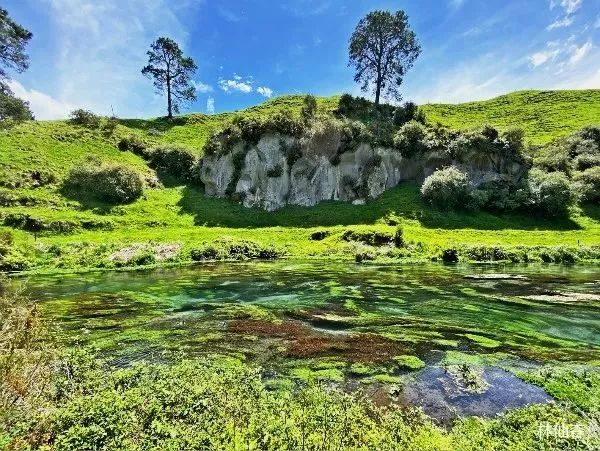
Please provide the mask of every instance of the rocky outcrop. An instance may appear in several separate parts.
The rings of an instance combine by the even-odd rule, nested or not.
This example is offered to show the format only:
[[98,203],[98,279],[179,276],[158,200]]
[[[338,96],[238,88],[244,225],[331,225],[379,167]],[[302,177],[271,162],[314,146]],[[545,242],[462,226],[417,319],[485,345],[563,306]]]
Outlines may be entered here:
[[[200,168],[200,178],[205,186],[205,193],[212,197],[228,197],[239,200],[247,207],[258,207],[273,211],[286,205],[313,206],[320,202],[329,200],[362,203],[378,197],[385,191],[396,186],[403,181],[421,181],[437,169],[454,164],[467,172],[477,185],[502,175],[492,163],[468,164],[449,160],[442,155],[429,154],[424,158],[403,158],[396,149],[360,144],[354,149],[343,152],[339,132],[335,131],[319,130],[301,138],[295,138],[274,133],[263,135],[255,146],[240,141],[229,152],[203,157]],[[524,169],[519,165],[512,164],[502,168],[505,174],[516,176]]]

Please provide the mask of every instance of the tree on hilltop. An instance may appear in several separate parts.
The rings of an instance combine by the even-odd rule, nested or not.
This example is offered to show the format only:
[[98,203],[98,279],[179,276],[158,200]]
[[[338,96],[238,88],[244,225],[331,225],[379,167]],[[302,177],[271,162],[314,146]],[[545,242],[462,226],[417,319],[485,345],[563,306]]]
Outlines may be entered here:
[[375,105],[379,105],[382,94],[397,100],[401,99],[399,88],[407,71],[411,68],[421,51],[416,35],[411,29],[405,12],[401,10],[393,14],[387,11],[373,11],[361,20],[351,37],[349,47],[349,65],[355,67],[356,72],[354,79],[357,83],[362,83],[361,89],[365,91],[374,90],[375,96]]
[[161,37],[151,44],[151,49],[147,52],[148,58],[148,63],[142,70],[142,74],[151,79],[158,93],[167,95],[167,102],[168,118],[172,118],[174,113],[178,113],[181,105],[196,100],[196,90],[192,83],[192,78],[197,68],[192,58],[184,56],[182,51],[176,42],[169,38]]

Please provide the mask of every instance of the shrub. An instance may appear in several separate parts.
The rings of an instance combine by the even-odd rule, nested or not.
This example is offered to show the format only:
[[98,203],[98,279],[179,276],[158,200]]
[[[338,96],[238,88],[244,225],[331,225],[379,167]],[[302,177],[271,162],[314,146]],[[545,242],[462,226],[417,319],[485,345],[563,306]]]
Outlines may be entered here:
[[576,197],[574,189],[566,175],[560,172],[546,173],[539,170],[532,170],[529,174],[529,182],[530,200],[535,208],[551,216],[557,216],[566,214],[569,208],[574,204]]
[[547,172],[557,172],[570,173],[571,169],[571,159],[566,149],[558,145],[552,145],[541,149],[535,154],[533,161],[535,167]]
[[404,247],[405,243],[404,234],[403,228],[399,225],[398,225],[395,232],[394,237],[394,243],[396,247],[401,248],[399,247]]
[[425,114],[414,102],[407,102],[402,106],[400,106],[395,109],[393,117],[393,122],[395,126],[399,127],[411,121],[415,121],[424,124],[426,123],[426,119]]
[[441,258],[443,262],[448,263],[457,263],[459,260],[459,255],[458,250],[454,248],[449,248],[451,249],[446,249],[442,251],[442,253]]
[[71,171],[65,183],[66,188],[78,190],[104,201],[120,204],[133,202],[143,194],[143,179],[140,173],[131,167],[116,164],[106,165],[100,165],[87,164],[80,166],[75,166]]
[[188,180],[192,177],[194,168],[198,160],[191,150],[182,147],[172,146],[162,146],[153,149],[150,155],[150,164],[153,168],[164,171],[183,180]]
[[358,242],[373,246],[380,246],[393,244],[395,241],[395,235],[389,232],[375,229],[365,228],[358,228],[354,229],[350,229],[343,232],[342,239],[349,242]]
[[240,130],[241,138],[247,143],[252,145],[256,145],[259,141],[265,131],[265,125],[259,119],[251,117],[237,116],[232,120],[232,124]]
[[80,109],[76,109],[70,113],[70,122],[73,124],[83,126],[88,128],[95,129],[99,128],[101,123],[101,117],[88,110]]
[[131,135],[121,139],[118,144],[119,150],[124,151],[128,151],[133,153],[146,159],[149,158],[148,146],[143,140],[138,137],[134,135]]
[[423,153],[428,150],[427,135],[427,130],[424,125],[415,121],[411,121],[402,126],[395,136],[393,140],[395,148],[400,152],[403,157],[409,158]]
[[316,231],[311,233],[310,238],[310,240],[315,241],[321,241],[328,237],[331,233],[329,231],[325,230],[318,230]]
[[265,130],[268,131],[282,134],[282,135],[298,137],[303,133],[304,129],[303,123],[292,116],[290,112],[284,111],[269,117],[265,122]]
[[472,186],[468,178],[467,174],[454,167],[449,167],[435,172],[426,178],[421,188],[421,194],[424,200],[439,208],[446,209],[463,209],[476,207]]
[[217,260],[232,259],[237,260],[258,259],[269,260],[278,258],[284,255],[284,252],[272,246],[264,246],[252,240],[240,240],[229,238],[221,238],[210,244],[195,248],[190,251],[190,258],[194,261]]
[[306,95],[303,101],[303,105],[301,111],[301,116],[304,121],[308,121],[312,120],[315,116],[317,111],[317,103],[316,98],[312,95]]
[[600,153],[596,154],[584,153],[586,154],[581,154],[576,157],[574,161],[574,166],[576,170],[580,171],[584,171],[591,168],[600,166]]
[[582,200],[590,202],[600,202],[600,165],[586,170],[583,172],[576,174],[575,179],[578,183]]

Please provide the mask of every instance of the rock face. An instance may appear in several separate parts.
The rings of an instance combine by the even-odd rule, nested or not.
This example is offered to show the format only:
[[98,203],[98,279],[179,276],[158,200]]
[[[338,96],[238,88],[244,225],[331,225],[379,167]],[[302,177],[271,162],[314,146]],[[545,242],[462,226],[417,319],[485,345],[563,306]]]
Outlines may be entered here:
[[[468,173],[476,185],[501,176],[500,172],[490,164],[466,164],[449,160],[443,156],[430,155],[419,159],[403,158],[396,149],[361,144],[354,150],[341,153],[340,138],[336,131],[322,131],[299,139],[278,134],[267,134],[261,137],[257,144],[238,143],[228,152],[218,155],[205,156],[201,163],[200,178],[204,184],[206,195],[213,197],[229,197],[240,200],[245,207],[258,207],[273,211],[287,205],[313,206],[322,201],[336,200],[363,204],[366,200],[376,198],[402,181],[421,181],[436,170],[453,164]],[[502,168],[504,175],[517,176],[524,169],[519,165]]]

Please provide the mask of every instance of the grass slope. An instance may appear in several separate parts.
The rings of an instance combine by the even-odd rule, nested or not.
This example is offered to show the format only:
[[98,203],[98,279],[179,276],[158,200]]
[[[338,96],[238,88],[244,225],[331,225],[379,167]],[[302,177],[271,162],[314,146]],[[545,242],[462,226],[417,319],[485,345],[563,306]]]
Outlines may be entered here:
[[[496,215],[488,213],[443,213],[432,209],[421,202],[417,185],[404,184],[362,207],[329,201],[312,208],[288,207],[273,213],[247,209],[230,201],[205,198],[200,189],[182,185],[169,178],[161,178],[162,188],[147,189],[143,198],[130,205],[115,207],[100,203],[67,198],[61,193],[60,182],[74,165],[91,156],[110,162],[123,162],[137,167],[150,176],[154,175],[142,159],[128,152],[118,151],[117,144],[122,137],[134,134],[152,144],[175,143],[194,149],[200,154],[202,146],[211,133],[236,114],[263,116],[284,110],[299,114],[303,96],[289,96],[275,99],[245,111],[210,116],[194,114],[179,118],[172,124],[161,119],[143,120],[122,120],[112,136],[74,126],[62,121],[30,122],[0,133],[0,188],[23,200],[23,206],[0,207],[0,216],[23,214],[45,221],[84,221],[109,222],[110,230],[80,230],[67,234],[49,233],[35,239],[33,234],[15,230],[17,245],[38,259],[37,267],[51,266],[50,257],[39,250],[55,245],[66,247],[82,243],[117,247],[136,242],[181,242],[188,246],[217,239],[223,235],[254,239],[262,243],[286,247],[290,255],[299,257],[345,253],[349,247],[339,236],[349,226],[375,225],[387,231],[393,231],[392,223],[402,221],[407,240],[433,248],[466,245],[591,245],[600,243],[600,209],[592,207],[576,211],[569,219],[551,220],[524,215]],[[468,128],[487,122],[500,126],[521,125],[530,131],[529,138],[540,143],[567,134],[600,117],[600,91],[565,91],[548,93],[517,93],[488,101],[454,106],[426,106],[430,118],[456,128]],[[336,107],[338,98],[318,98],[320,110],[331,111]],[[317,229],[327,229],[331,236],[322,241],[313,241],[308,238]],[[41,187],[36,180],[36,170],[51,175],[53,182]]]
[[600,123],[600,90],[566,90],[564,91],[524,91],[516,92],[489,100],[455,105],[433,104],[423,105],[424,109],[430,122],[439,122],[454,129],[466,129],[473,128],[485,123],[501,128],[516,126],[524,128],[528,140],[535,144],[544,144],[556,139],[566,136],[587,125]]

